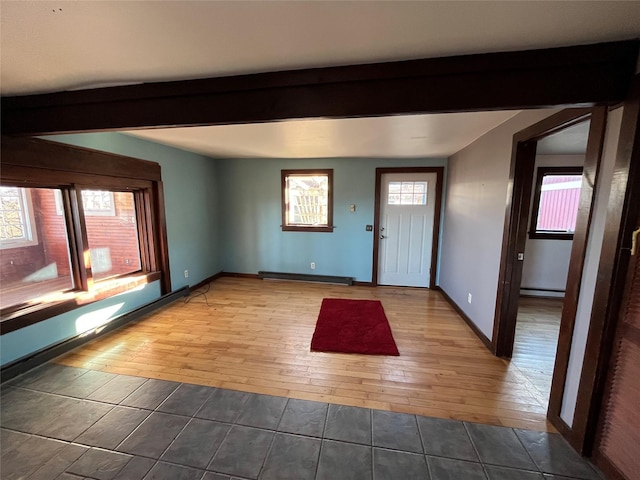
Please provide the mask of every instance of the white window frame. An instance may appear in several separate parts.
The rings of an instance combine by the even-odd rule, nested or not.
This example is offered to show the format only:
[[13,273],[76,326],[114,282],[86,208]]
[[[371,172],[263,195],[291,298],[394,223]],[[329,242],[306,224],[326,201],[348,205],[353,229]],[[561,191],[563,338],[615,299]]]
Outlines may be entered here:
[[38,241],[37,231],[35,223],[35,218],[31,196],[32,195],[27,195],[27,189],[22,187],[14,187],[18,189],[19,194],[18,196],[19,208],[23,218],[24,230],[24,234],[22,238],[6,240],[0,240],[0,249],[14,249],[37,245]]
[[[85,216],[116,216],[114,192],[109,190],[95,190],[91,191],[99,191],[104,193],[108,193],[110,197],[111,208],[107,209],[97,210],[99,209],[84,209]],[[63,215],[62,196],[59,190],[55,196],[56,213],[59,215]],[[84,192],[90,189],[84,189],[80,191],[83,196],[83,205],[84,203]]]

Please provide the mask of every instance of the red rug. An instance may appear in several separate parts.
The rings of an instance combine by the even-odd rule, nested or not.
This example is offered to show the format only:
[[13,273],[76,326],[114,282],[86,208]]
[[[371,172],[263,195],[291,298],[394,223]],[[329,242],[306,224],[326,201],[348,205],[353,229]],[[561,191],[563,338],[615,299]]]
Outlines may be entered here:
[[380,355],[399,355],[389,324],[380,301],[337,299],[323,299],[314,334],[311,343],[311,350],[315,351]]

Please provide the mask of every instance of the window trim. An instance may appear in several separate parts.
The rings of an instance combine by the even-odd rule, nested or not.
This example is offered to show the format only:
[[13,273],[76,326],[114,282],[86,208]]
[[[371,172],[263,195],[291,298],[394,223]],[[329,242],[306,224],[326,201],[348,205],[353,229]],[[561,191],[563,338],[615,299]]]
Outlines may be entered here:
[[29,247],[34,246],[38,244],[38,234],[36,226],[32,200],[31,195],[26,195],[26,192],[19,192],[19,204],[24,221],[25,233],[24,238],[8,240],[0,243],[0,250],[4,250]]
[[550,174],[555,175],[583,175],[583,166],[570,167],[537,167],[536,174],[536,180],[534,188],[534,194],[531,209],[529,230],[528,234],[530,239],[543,239],[566,240],[573,240],[575,234],[565,232],[537,231],[537,227],[538,215],[541,192],[542,182],[545,176]]
[[[282,231],[315,232],[333,232],[335,227],[333,224],[333,169],[289,169],[287,170],[281,170],[281,200],[282,222],[281,227]],[[288,177],[293,175],[300,176],[315,176],[326,175],[328,179],[327,206],[327,224],[318,226],[292,225],[288,225],[286,181]]]
[[[52,294],[41,298],[39,302],[0,308],[0,334],[8,333],[89,304],[136,288],[144,284],[160,281],[161,296],[171,292],[171,286],[162,181],[160,175],[160,165],[154,162],[38,139],[12,138],[3,136],[1,145],[3,162],[2,185],[29,188],[63,188],[64,214],[66,218],[72,273],[74,277],[75,289]],[[132,191],[135,197],[141,262],[141,270],[94,281],[85,263],[82,252],[87,244],[86,233],[81,226],[83,221],[80,191],[87,188],[117,191]]]

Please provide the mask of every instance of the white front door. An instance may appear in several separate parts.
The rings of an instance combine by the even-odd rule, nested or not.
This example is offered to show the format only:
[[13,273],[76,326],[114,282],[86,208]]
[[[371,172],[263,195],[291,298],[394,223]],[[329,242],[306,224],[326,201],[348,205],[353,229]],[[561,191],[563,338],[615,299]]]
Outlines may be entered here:
[[381,183],[379,237],[378,284],[419,287],[429,287],[430,280],[436,191],[437,173],[390,173],[382,175]]

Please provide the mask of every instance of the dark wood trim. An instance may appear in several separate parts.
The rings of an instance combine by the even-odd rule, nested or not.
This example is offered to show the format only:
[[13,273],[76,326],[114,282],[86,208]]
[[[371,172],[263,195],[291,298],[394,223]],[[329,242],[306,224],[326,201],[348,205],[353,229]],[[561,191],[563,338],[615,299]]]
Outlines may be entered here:
[[571,440],[573,436],[573,431],[559,415],[558,413],[548,412],[547,414],[547,418],[563,437],[568,440],[570,444],[572,444]]
[[357,281],[353,281],[353,285],[355,286],[368,287],[374,287],[375,285],[371,282]]
[[640,216],[640,76],[636,76],[632,93],[625,103],[624,107],[613,178],[607,211],[605,230],[585,352],[585,357],[578,392],[578,400],[574,420],[574,428],[584,436],[581,451],[589,455],[594,448],[606,385],[607,376],[611,367],[613,346],[627,284],[627,276],[631,247],[631,234],[637,226],[636,221]]
[[[15,138],[2,135],[1,139],[2,155],[3,164],[42,169],[49,174],[53,171],[67,172],[71,171],[80,174],[126,178],[130,181],[137,180],[157,181],[161,179],[161,171],[158,163],[121,155],[35,138]],[[94,183],[82,181],[81,183]]]
[[260,279],[258,275],[258,274],[241,273],[233,272],[228,272],[224,271],[221,276],[226,277],[239,278],[256,279]]
[[530,222],[528,235],[530,239],[544,239],[567,240],[573,240],[573,233],[557,232],[537,231],[537,226],[539,206],[541,194],[542,184],[545,175],[581,175],[583,171],[583,166],[576,167],[538,167],[536,170],[536,177],[535,186],[533,192],[533,201],[530,216]]
[[68,312],[80,307],[88,305],[120,293],[134,289],[139,286],[151,283],[161,279],[160,271],[145,274],[137,273],[115,278],[111,281],[100,282],[101,286],[97,291],[87,292],[69,292],[60,295],[62,299],[56,302],[44,304],[38,304],[8,313],[3,313],[0,325],[0,336]]
[[[48,304],[33,305],[28,309],[2,308],[1,332],[6,333],[71,310],[87,303],[119,293],[142,283],[160,280],[163,295],[171,292],[171,286],[163,193],[160,178],[160,165],[152,162],[36,139],[2,137],[2,183],[29,188],[62,188],[64,209],[74,283],[74,291],[62,293],[58,299]],[[117,191],[133,191],[136,199],[136,211],[139,224],[138,233],[144,233],[145,237],[140,237],[140,250],[145,274],[143,282],[130,286],[123,279],[140,276],[140,272],[116,277],[113,281],[107,280],[94,283],[88,251],[88,241],[81,197],[81,189],[97,187]],[[122,176],[130,172],[134,178]],[[146,200],[144,207],[140,205],[140,200]]]
[[484,333],[480,331],[472,320],[447,293],[446,291],[439,286],[434,289],[440,291],[443,297],[466,323],[487,348],[490,352],[494,353],[494,345]]
[[351,277],[320,275],[306,274],[292,273],[276,272],[258,271],[258,278],[263,279],[276,279],[281,280],[302,281],[313,282],[328,283],[349,285],[349,286],[353,284],[353,278]]
[[588,108],[564,109],[516,133],[513,138],[512,156],[509,177],[509,187],[512,193],[508,198],[505,209],[505,219],[500,267],[496,300],[496,307],[492,340],[496,356],[510,357],[512,353],[517,311],[517,300],[519,296],[522,271],[522,261],[517,260],[517,253],[525,251],[532,182],[535,163],[535,149],[537,140],[587,119],[592,111]]
[[65,224],[67,235],[71,272],[73,280],[73,287],[77,288],[83,284],[82,272],[84,264],[84,259],[75,252],[80,252],[81,248],[76,241],[76,233],[74,225],[76,221],[72,206],[71,191],[67,189],[61,191],[63,203],[63,211],[65,218]]
[[556,113],[533,124],[514,134],[514,140],[520,142],[530,140],[539,140],[570,127],[578,124],[588,119],[592,111],[592,107],[586,108],[568,108]]
[[[283,169],[281,172],[281,202],[282,222],[281,227],[282,231],[313,232],[333,232],[334,228],[333,217],[333,169]],[[326,175],[328,180],[327,219],[327,225],[312,226],[310,225],[289,225],[287,215],[286,179],[290,176],[317,176]]]
[[381,186],[382,175],[386,174],[401,173],[436,173],[436,190],[434,210],[434,222],[432,243],[431,264],[431,268],[429,284],[429,288],[436,288],[436,279],[437,263],[439,247],[443,184],[444,174],[444,167],[380,167],[376,169],[375,192],[374,199],[375,203],[374,208],[373,243],[372,278],[371,282],[373,286],[378,286],[379,248],[380,216]]
[[[559,418],[561,412],[571,348],[583,274],[585,257],[588,245],[595,192],[601,182],[599,173],[605,138],[607,118],[607,109],[603,107],[596,107],[592,114],[586,153],[583,169],[582,185],[575,230],[570,259],[569,268],[562,312],[555,363],[550,392],[548,411]],[[584,430],[579,428],[575,418],[572,427],[572,435],[568,437],[569,441],[579,452],[583,453]],[[580,405],[582,399],[578,398],[576,408]]]
[[518,141],[514,138],[511,175],[512,195],[507,204],[507,211],[503,238],[502,255],[496,302],[496,317],[494,321],[492,342],[494,351],[498,356],[511,357],[513,349],[518,305],[522,273],[523,261],[518,259],[518,253],[524,253],[525,250],[528,214],[536,152],[536,142],[531,140],[523,141]]
[[76,246],[76,250],[70,253],[71,256],[76,256],[78,260],[80,284],[75,286],[81,290],[86,291],[91,289],[94,284],[92,271],[91,258],[88,254],[90,251],[83,204],[82,200],[80,187],[75,184],[69,192],[71,203],[71,213],[73,224],[73,230],[75,234],[74,242]]
[[186,296],[189,292],[188,287],[183,288],[159,298],[153,302],[127,313],[117,317],[104,326],[91,332],[80,334],[72,338],[29,355],[28,357],[19,359],[3,367],[0,373],[1,381],[4,382],[9,380],[56,357],[66,353],[115,329],[137,320],[150,313],[172,302],[181,297]]
[[165,295],[172,291],[169,255],[169,245],[168,241],[166,215],[164,197],[163,181],[155,181],[152,190],[153,202],[154,208],[151,209],[152,223],[154,238],[153,247],[156,252],[156,260],[162,273],[161,284],[161,294]]
[[27,135],[169,126],[187,126],[257,122],[301,118],[336,118],[401,114],[515,109],[570,105],[612,104],[625,98],[635,71],[639,42],[631,40],[598,44],[512,52],[491,53],[350,66],[332,67],[182,81],[155,83],[16,97],[4,97],[0,103],[3,133]]

